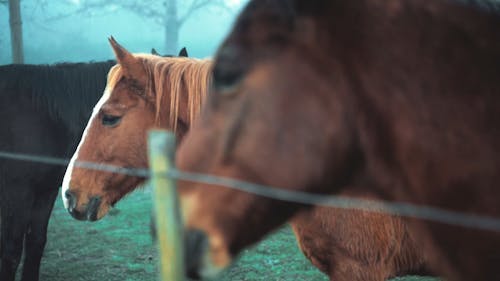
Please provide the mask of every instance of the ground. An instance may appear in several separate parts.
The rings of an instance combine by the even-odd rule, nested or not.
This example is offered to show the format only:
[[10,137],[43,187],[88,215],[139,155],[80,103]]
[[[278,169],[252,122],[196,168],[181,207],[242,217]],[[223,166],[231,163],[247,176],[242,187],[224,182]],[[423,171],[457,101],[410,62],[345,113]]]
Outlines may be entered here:
[[[151,195],[148,190],[136,192],[120,202],[114,210],[101,221],[91,223],[77,221],[71,218],[64,209],[60,198],[57,200],[49,226],[47,245],[42,263],[40,281],[95,281],[99,280],[116,281],[156,281],[157,271],[156,249],[151,240],[149,229],[149,217],[151,206]],[[289,227],[284,227],[251,249],[245,251],[236,264],[219,277],[217,281],[326,281],[329,280],[306,260],[298,249],[293,235]],[[438,279],[422,277],[406,277],[392,280],[395,281],[438,281]]]

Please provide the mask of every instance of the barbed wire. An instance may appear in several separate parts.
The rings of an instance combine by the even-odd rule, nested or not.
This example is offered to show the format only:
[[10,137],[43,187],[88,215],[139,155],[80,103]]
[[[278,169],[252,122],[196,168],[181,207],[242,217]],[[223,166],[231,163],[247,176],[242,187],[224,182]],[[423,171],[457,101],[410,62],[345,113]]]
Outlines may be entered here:
[[[372,212],[398,216],[410,217],[465,227],[491,231],[500,232],[500,219],[489,216],[471,214],[443,209],[431,206],[420,205],[404,202],[393,202],[378,200],[374,200],[332,195],[316,194],[262,185],[225,177],[183,171],[172,169],[164,175],[168,177],[181,180],[230,188],[268,198],[295,203]],[[81,161],[76,161],[74,166],[82,168],[145,178],[150,178],[152,172],[147,168],[130,168],[107,164]],[[22,161],[26,161],[52,165],[67,166],[71,160],[54,157],[0,151],[0,158]]]
[[[74,166],[85,169],[102,171],[107,172],[127,175],[132,176],[148,178],[150,175],[150,170],[146,168],[127,168],[109,164],[89,162],[85,161],[75,161]],[[21,153],[16,153],[10,152],[0,151],[0,158],[23,161],[32,162],[51,165],[67,166],[71,160],[67,159],[48,156],[36,155]]]

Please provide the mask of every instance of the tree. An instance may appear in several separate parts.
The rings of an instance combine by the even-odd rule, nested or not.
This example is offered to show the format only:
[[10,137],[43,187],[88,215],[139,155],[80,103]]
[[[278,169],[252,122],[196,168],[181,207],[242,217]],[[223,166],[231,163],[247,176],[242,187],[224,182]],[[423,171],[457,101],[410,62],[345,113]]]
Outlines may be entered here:
[[111,9],[118,7],[126,9],[142,17],[152,20],[155,24],[159,24],[164,28],[165,44],[165,53],[174,54],[178,51],[179,32],[184,23],[193,15],[203,9],[215,9],[228,10],[230,9],[225,0],[166,0],[162,1],[154,0],[80,0],[79,4],[77,9],[70,13],[53,17],[50,20],[55,20],[77,14],[87,13],[94,14],[98,11],[106,13],[105,7]]
[[23,44],[22,28],[22,24],[20,6],[20,0],[8,0],[9,10],[9,20],[11,35],[11,43],[12,57],[13,63],[17,63],[21,64],[24,63]]

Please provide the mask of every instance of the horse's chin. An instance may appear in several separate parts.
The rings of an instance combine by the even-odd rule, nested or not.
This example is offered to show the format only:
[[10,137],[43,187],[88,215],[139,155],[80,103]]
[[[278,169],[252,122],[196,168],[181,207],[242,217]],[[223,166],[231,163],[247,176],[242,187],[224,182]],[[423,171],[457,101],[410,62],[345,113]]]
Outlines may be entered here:
[[108,214],[109,211],[112,206],[108,203],[104,202],[100,205],[98,212],[96,216],[92,218],[89,218],[89,221],[97,221],[101,219]]
[[209,256],[210,255],[206,255],[204,259],[204,263],[203,265],[199,270],[199,274],[202,278],[203,279],[213,279],[217,277],[221,272],[229,266],[230,265],[226,265],[222,266],[214,264]]
[[221,241],[212,237],[209,238],[203,231],[191,229],[188,229],[185,233],[184,239],[185,244],[186,266],[187,276],[194,280],[207,279],[212,279],[218,276],[217,275],[231,264],[233,260],[226,247],[220,244]]

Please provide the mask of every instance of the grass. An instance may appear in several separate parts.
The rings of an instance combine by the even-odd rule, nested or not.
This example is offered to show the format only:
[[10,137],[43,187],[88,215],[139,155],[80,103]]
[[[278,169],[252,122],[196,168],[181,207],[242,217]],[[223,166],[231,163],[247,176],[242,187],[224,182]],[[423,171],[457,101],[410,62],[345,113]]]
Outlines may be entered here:
[[[149,229],[151,202],[150,193],[146,190],[136,192],[125,199],[103,220],[93,223],[76,221],[69,216],[64,209],[60,199],[57,200],[49,226],[48,240],[42,263],[40,281],[95,281],[99,280],[116,281],[155,281],[157,274],[157,256],[156,249],[151,240]],[[286,227],[279,230],[252,248],[244,251],[237,263],[223,273],[217,281],[295,281],[304,280],[325,281],[329,279],[311,265],[298,249],[293,235],[290,228]],[[437,279],[422,277],[405,277],[393,279],[393,281],[437,281]]]

